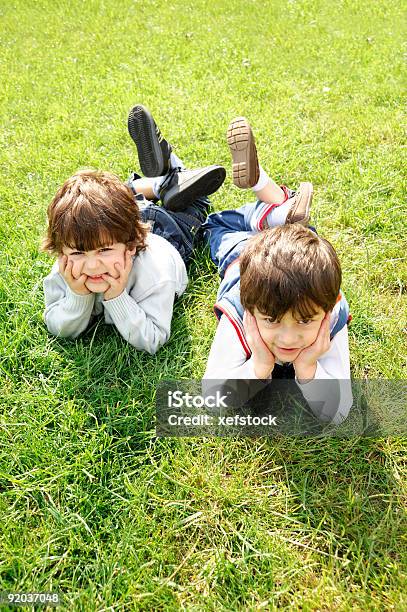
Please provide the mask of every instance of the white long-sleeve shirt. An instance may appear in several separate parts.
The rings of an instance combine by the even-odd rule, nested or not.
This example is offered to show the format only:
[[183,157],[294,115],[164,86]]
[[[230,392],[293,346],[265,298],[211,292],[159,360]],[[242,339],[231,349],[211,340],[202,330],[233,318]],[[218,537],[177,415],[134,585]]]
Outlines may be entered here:
[[[349,413],[353,401],[350,378],[350,363],[347,325],[334,336],[329,349],[318,361],[314,379],[303,384],[296,380],[298,386],[311,409],[316,406],[320,406],[322,398],[324,404],[322,412],[318,409],[318,418],[337,424],[341,423]],[[209,354],[204,378],[221,381],[246,380],[258,380],[254,372],[252,357],[248,359],[244,349],[232,324],[226,316],[221,316]],[[321,380],[332,381],[332,386],[327,383],[320,384]],[[277,359],[276,363],[281,363]]]
[[50,273],[44,280],[45,308],[44,319],[50,333],[56,336],[75,338],[87,328],[93,315],[104,313],[105,323],[115,325],[122,337],[136,348],[154,354],[170,337],[174,298],[183,293],[187,285],[188,279],[185,264],[176,249],[164,238],[150,233],[147,238],[147,248],[133,258],[133,266],[130,272],[126,289],[118,297],[105,301],[103,293],[92,293],[84,296],[73,293],[58,270],[58,262],[55,263]]

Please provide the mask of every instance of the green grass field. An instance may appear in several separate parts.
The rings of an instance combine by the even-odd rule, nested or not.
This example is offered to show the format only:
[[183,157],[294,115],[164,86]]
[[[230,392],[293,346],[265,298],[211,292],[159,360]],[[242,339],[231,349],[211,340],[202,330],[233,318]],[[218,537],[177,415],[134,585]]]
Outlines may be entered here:
[[[138,101],[148,106],[178,154],[191,166],[230,162],[224,133],[231,117],[246,114],[254,127],[262,164],[275,179],[294,187],[302,180],[312,180],[315,192],[313,221],[338,250],[344,270],[343,286],[354,318],[349,330],[353,376],[406,379],[406,202],[403,190],[403,44],[407,29],[401,0],[232,1],[94,0],[42,0],[31,2],[0,0],[0,145],[0,407],[0,591],[61,591],[68,610],[406,610],[405,440],[399,439],[156,439],[154,427],[154,393],[160,379],[201,378],[215,328],[213,308],[218,275],[205,253],[198,256],[190,271],[190,287],[176,305],[171,341],[153,357],[136,352],[112,329],[100,324],[75,342],[50,338],[42,322],[42,280],[53,262],[38,249],[46,225],[46,207],[60,184],[79,167],[95,167],[115,172],[124,179],[138,166],[136,150],[125,128],[128,110]],[[229,174],[224,187],[212,200],[216,210],[245,203],[248,194],[233,187]]]

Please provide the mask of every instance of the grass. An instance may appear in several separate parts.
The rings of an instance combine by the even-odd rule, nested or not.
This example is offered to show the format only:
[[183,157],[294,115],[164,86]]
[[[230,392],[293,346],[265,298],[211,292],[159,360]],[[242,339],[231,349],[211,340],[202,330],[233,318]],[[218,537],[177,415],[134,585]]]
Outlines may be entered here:
[[[315,191],[314,217],[320,233],[332,241],[340,255],[344,272],[343,286],[353,313],[350,337],[353,376],[406,379],[406,237],[402,120],[404,20],[402,2],[247,1],[142,1],[1,2],[1,28],[0,267],[0,467],[1,511],[0,590],[61,590],[67,610],[276,610],[400,610],[406,608],[405,440],[401,439],[308,440],[156,439],[153,423],[155,388],[160,379],[201,377],[216,324],[211,311],[218,280],[206,254],[196,256],[188,291],[176,305],[172,338],[154,357],[135,352],[114,331],[99,324],[74,343],[49,337],[42,323],[42,281],[52,262],[37,249],[45,228],[45,210],[57,187],[79,167],[89,166],[112,170],[125,179],[137,166],[136,151],[125,130],[127,111],[137,101],[147,105],[181,157],[192,167],[217,162],[230,167],[224,131],[232,116],[246,114],[254,125],[262,164],[279,180],[293,187],[301,180],[313,180]],[[212,201],[217,210],[243,204],[248,195],[233,188],[230,178]]]

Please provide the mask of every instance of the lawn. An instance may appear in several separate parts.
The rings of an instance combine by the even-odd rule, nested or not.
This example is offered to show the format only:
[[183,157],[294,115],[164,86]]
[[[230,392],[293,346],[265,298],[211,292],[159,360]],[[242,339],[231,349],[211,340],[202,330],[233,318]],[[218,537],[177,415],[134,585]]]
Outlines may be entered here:
[[191,268],[189,289],[176,305],[171,341],[154,356],[138,353],[113,330],[99,323],[75,342],[49,337],[42,321],[43,300],[42,281],[53,261],[38,249],[46,226],[46,209],[58,186],[80,166],[111,170],[124,179],[138,167],[136,151],[125,126],[128,111],[137,101],[147,105],[179,156],[191,167],[220,162],[229,170],[224,187],[211,199],[216,210],[238,206],[249,197],[232,186],[225,132],[230,119],[243,113],[253,124],[262,164],[275,179],[295,188],[303,179],[314,182],[313,219],[320,233],[334,243],[343,265],[343,287],[353,314],[350,335],[352,375],[356,378],[406,379],[406,211],[403,136],[403,44],[407,30],[402,1],[244,0],[173,0],[42,0],[31,2],[0,0],[0,145],[0,415],[0,591],[60,591],[66,610],[406,610],[405,439],[157,439],[154,427],[155,392],[159,380],[201,378],[216,325],[212,310],[217,284],[217,274],[205,252],[198,254]]

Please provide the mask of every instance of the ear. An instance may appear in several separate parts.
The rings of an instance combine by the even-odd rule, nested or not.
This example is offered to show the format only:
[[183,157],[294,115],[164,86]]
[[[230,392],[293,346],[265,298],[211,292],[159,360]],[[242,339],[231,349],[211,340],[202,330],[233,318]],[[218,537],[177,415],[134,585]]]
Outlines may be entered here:
[[136,246],[131,249],[127,249],[132,256],[135,255],[137,248]]

